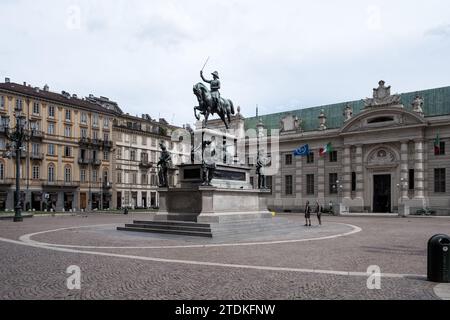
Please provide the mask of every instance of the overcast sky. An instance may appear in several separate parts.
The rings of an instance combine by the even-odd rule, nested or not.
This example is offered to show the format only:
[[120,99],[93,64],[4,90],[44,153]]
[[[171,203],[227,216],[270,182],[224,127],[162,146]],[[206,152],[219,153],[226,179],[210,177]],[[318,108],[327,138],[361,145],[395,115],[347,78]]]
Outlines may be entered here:
[[48,0],[0,0],[0,78],[10,77],[13,82],[25,82],[41,87],[47,83],[52,91],[59,92],[63,90],[83,96],[91,94],[106,96],[118,102],[124,111],[134,115],[148,113],[154,118],[163,117],[177,125],[194,122],[192,107],[198,104],[191,88],[200,81],[199,72],[208,56],[210,60],[205,69],[207,75],[216,70],[220,73],[222,84],[221,95],[240,105],[244,116],[254,116],[257,103],[261,114],[270,113],[364,98],[370,96],[379,79],[384,79],[394,92],[404,92],[450,85],[450,0],[405,1],[322,0],[316,1],[244,1],[181,0],[177,1],[89,0],[82,1]]

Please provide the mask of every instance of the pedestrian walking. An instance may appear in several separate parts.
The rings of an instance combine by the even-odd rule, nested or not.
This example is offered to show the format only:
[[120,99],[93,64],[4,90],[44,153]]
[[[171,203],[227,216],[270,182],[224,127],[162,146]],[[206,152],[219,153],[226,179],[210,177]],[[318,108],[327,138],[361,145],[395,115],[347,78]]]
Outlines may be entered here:
[[322,213],[321,211],[321,207],[318,200],[317,202],[316,200],[315,213],[317,214],[318,222],[319,220],[319,225],[322,225],[321,217]]
[[306,223],[305,226],[311,226],[311,217],[310,219],[311,213],[311,209],[309,201],[306,202],[305,211],[305,219]]

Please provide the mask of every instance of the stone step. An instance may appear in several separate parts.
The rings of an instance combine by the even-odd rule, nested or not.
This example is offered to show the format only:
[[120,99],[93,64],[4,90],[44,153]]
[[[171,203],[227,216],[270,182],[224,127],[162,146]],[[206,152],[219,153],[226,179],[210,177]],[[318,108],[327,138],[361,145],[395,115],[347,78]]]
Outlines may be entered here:
[[197,226],[189,226],[177,225],[155,224],[126,224],[125,227],[130,228],[142,228],[153,229],[172,230],[193,231],[207,232],[211,232],[211,228],[208,226],[209,227]]
[[133,221],[133,223],[137,225],[140,224],[151,225],[156,224],[156,225],[181,226],[186,226],[205,227],[210,227],[210,224],[202,223],[191,222],[181,221]]
[[294,232],[298,230],[298,228],[290,228],[286,227],[282,228],[274,227],[275,228],[270,227],[264,228],[255,228],[249,227],[251,228],[232,228],[212,229],[212,233],[215,235],[234,234],[246,234],[244,233],[251,234],[263,233],[265,232],[274,231],[280,234]]
[[149,228],[131,227],[117,227],[117,230],[122,231],[142,232],[147,233],[171,234],[180,235],[191,236],[212,238],[212,233],[210,232],[187,231],[179,230],[154,229]]

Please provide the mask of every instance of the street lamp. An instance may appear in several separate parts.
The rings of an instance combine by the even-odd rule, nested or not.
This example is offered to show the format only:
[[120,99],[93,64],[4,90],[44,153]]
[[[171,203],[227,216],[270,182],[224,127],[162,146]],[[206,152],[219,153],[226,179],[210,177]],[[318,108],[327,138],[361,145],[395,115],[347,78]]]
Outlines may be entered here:
[[404,192],[408,186],[408,179],[404,178],[402,178],[401,177],[399,185],[398,183],[397,186],[399,188],[400,192],[400,198],[402,202],[404,198],[403,195]]
[[7,146],[10,149],[14,149],[16,158],[16,180],[15,203],[15,215],[13,221],[16,222],[22,222],[23,218],[21,214],[20,185],[20,176],[21,154],[22,150],[24,150],[24,142],[28,141],[32,138],[33,134],[33,130],[29,132],[25,130],[26,123],[26,116],[22,114],[22,110],[20,107],[16,107],[15,111],[16,125],[14,129],[10,131],[9,122],[9,116],[4,116],[5,120],[4,122],[6,137],[13,143]]

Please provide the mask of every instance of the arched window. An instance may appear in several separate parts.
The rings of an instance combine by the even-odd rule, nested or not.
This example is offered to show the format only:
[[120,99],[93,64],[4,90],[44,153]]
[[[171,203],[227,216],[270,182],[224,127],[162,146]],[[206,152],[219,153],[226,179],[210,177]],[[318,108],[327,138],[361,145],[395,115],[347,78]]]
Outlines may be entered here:
[[48,182],[54,182],[55,180],[55,167],[53,163],[50,163],[48,167]]
[[64,176],[65,182],[70,182],[72,181],[71,176],[71,168],[70,166],[66,166],[65,169]]

